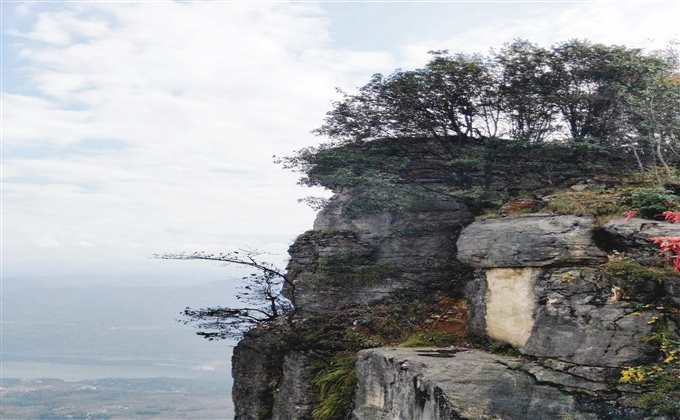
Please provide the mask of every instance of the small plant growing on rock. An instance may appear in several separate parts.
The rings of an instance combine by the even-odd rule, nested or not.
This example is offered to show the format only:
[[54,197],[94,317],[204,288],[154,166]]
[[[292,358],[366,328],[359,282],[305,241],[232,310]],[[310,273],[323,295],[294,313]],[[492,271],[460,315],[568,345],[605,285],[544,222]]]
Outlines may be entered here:
[[656,365],[646,366],[626,367],[621,372],[620,383],[639,385],[645,392],[638,401],[638,407],[657,413],[670,415],[675,417],[680,415],[680,341],[675,340],[674,331],[668,319],[667,315],[652,317],[648,323],[655,325],[655,332],[646,339],[646,341],[658,343],[661,357],[660,361]]
[[[676,272],[680,272],[680,237],[666,236],[651,237],[649,240],[660,246],[660,253],[666,256],[666,261],[672,263],[672,267]],[[667,210],[655,216],[663,216],[665,220],[675,223],[680,223],[680,211]],[[639,209],[633,209],[624,213],[625,218],[623,222],[626,222],[640,213]],[[666,202],[663,204],[667,207],[676,207],[679,205],[675,202]]]
[[427,331],[425,332],[420,332],[414,333],[408,336],[405,341],[399,344],[399,347],[443,347],[452,346],[460,343],[461,342],[460,338],[449,334],[438,332]]
[[321,403],[312,413],[313,420],[336,420],[345,419],[353,407],[354,393],[357,379],[356,376],[355,366],[357,358],[356,354],[349,352],[342,352],[329,359],[320,359],[314,366],[316,373],[313,383],[317,388],[322,399]]
[[[644,341],[658,343],[660,358],[656,365],[648,366],[627,367],[621,371],[620,383],[634,384],[639,386],[645,391],[638,401],[638,407],[655,413],[668,415],[678,418],[680,411],[680,345],[669,318],[680,314],[678,310],[658,303],[655,308],[658,312],[658,316],[651,316],[647,324],[654,326],[654,333],[648,336]],[[664,270],[645,267],[636,262],[623,259],[612,261],[605,265],[604,272],[616,276],[632,277],[644,280],[655,280],[660,283],[671,279],[680,273],[680,237],[666,236],[660,236],[649,239],[660,247],[659,252],[666,256],[666,261],[671,263],[672,270]],[[667,221],[680,224],[680,211],[667,210],[653,216],[661,216]],[[667,208],[677,208],[678,204],[674,200],[662,203]],[[626,213],[626,221],[638,214],[638,210],[633,210]],[[654,305],[646,304],[639,309],[648,309]],[[640,312],[633,312],[632,315],[640,315]]]

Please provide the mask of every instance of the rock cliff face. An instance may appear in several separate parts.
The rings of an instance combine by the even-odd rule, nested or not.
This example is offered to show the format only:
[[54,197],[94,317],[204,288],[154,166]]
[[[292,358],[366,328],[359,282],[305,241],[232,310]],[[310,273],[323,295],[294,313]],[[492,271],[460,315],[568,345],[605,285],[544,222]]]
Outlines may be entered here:
[[408,212],[373,215],[369,214],[349,220],[342,216],[343,201],[348,197],[339,197],[336,205],[320,212],[314,224],[314,230],[300,236],[290,248],[291,261],[288,267],[291,283],[295,285],[295,304],[304,311],[317,312],[335,312],[348,306],[366,304],[388,296],[396,290],[409,286],[424,286],[446,275],[445,266],[454,262],[450,257],[456,253],[456,240],[462,228],[471,223],[474,218],[466,206],[454,199],[436,201],[427,206]]
[[[676,276],[653,282],[654,270],[632,275],[622,268],[633,259],[654,259],[659,252],[648,238],[661,235],[680,236],[680,225],[648,220],[613,221],[596,228],[593,217],[536,214],[475,221],[475,203],[450,197],[388,214],[366,214],[349,219],[341,211],[351,197],[340,193],[334,205],[320,212],[311,231],[303,233],[290,248],[289,283],[284,293],[295,302],[298,311],[294,319],[251,331],[234,351],[234,398],[237,420],[336,418],[311,415],[322,399],[313,381],[320,369],[318,363],[329,355],[382,345],[365,335],[367,318],[350,318],[354,312],[391,306],[388,299],[404,291],[426,293],[431,287],[439,300],[443,284],[453,300],[461,298],[467,311],[462,318],[477,339],[493,345],[474,349],[469,345],[444,348],[371,348],[359,351],[356,366],[356,391],[351,416],[353,420],[544,419],[672,419],[672,415],[639,409],[636,404],[644,388],[618,382],[624,368],[653,362],[661,357],[659,343],[649,338],[659,334],[658,315],[649,305],[680,305],[680,283]],[[550,177],[540,177],[546,166],[536,165],[536,171],[502,169],[515,175],[485,184],[486,197],[504,197],[511,182],[513,190],[545,193],[566,186],[599,184],[591,178],[585,180],[564,164]],[[346,331],[322,339],[312,325],[331,325],[342,316],[350,316]],[[663,333],[666,340],[678,340],[676,318],[670,317]],[[423,321],[428,328],[440,327],[450,312]],[[405,316],[397,327],[418,331]],[[510,349],[506,356],[489,352],[493,348]]]

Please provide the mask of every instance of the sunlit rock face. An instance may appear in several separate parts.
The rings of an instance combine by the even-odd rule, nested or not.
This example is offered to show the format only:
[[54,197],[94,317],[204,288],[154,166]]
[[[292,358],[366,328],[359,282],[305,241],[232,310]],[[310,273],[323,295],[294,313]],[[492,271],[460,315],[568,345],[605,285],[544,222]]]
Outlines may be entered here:
[[541,270],[534,268],[496,268],[486,270],[487,291],[485,320],[486,324],[486,332],[490,337],[507,342],[519,347],[524,346],[530,337],[534,323],[535,297],[533,291],[533,284]]
[[513,358],[467,349],[436,349],[381,348],[360,351],[357,364],[358,380],[353,420],[391,420],[398,419],[421,420],[492,419],[524,420],[601,419],[595,412],[604,410],[617,419],[642,419],[631,412],[620,410],[596,400],[589,401],[586,396],[562,392],[562,386],[578,387],[595,391],[606,389],[605,385],[564,373],[557,372],[531,362],[526,363]]

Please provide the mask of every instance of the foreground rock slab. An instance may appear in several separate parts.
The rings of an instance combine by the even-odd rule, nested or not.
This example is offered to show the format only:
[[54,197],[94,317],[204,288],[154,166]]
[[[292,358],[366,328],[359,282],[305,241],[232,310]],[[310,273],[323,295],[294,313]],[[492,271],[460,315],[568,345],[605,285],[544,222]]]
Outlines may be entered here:
[[547,381],[547,374],[538,380],[530,363],[528,367],[519,359],[492,354],[476,350],[448,349],[379,348],[361,351],[357,362],[358,384],[353,420],[433,420],[488,419],[518,420],[593,419],[605,418],[595,412],[607,411],[619,419],[638,419],[633,413],[624,413],[602,403],[595,403],[583,394],[566,392],[561,384]]

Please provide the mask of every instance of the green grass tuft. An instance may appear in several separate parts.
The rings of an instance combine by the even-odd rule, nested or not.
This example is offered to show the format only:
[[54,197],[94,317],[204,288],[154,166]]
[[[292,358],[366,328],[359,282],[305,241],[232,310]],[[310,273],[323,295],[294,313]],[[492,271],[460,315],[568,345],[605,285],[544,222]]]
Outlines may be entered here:
[[457,344],[460,340],[459,338],[452,335],[438,332],[418,332],[410,335],[406,338],[406,340],[399,344],[399,347],[445,347]]
[[356,384],[356,377],[355,366],[357,358],[356,354],[349,352],[342,352],[329,359],[319,360],[315,365],[317,372],[314,380],[314,384],[317,388],[322,399],[318,407],[313,412],[311,417],[315,420],[344,420],[352,410]]

